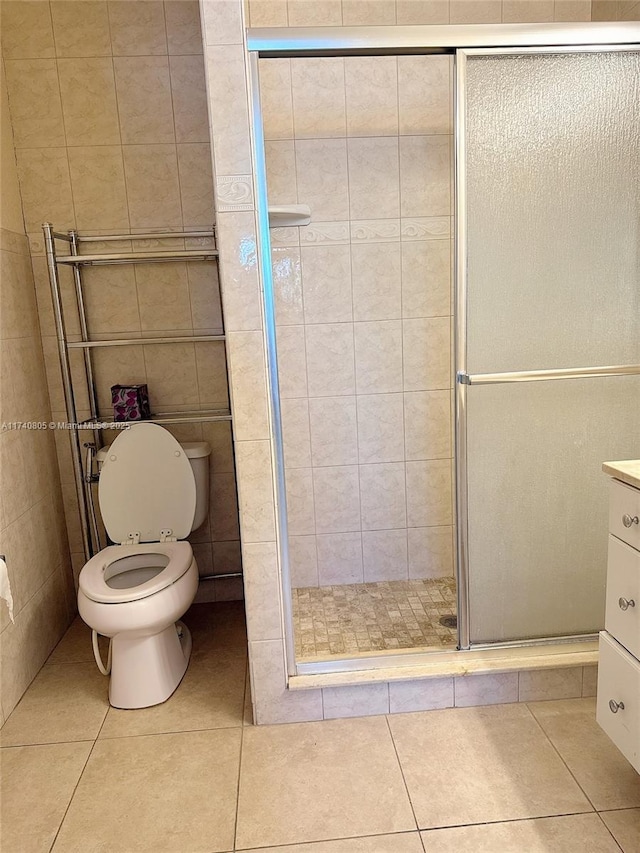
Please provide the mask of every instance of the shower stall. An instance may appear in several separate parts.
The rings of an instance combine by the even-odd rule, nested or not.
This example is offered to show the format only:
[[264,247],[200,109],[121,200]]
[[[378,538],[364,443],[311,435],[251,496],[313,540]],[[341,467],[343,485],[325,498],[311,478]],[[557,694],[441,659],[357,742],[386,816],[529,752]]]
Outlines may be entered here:
[[[489,648],[591,641],[603,623],[606,562],[606,481],[600,463],[640,455],[640,49],[637,25],[585,25],[360,28],[249,31],[254,163],[278,507],[277,521],[289,675],[382,667]],[[283,226],[269,228],[269,205],[292,213]],[[311,222],[296,228],[298,206],[309,205]]]

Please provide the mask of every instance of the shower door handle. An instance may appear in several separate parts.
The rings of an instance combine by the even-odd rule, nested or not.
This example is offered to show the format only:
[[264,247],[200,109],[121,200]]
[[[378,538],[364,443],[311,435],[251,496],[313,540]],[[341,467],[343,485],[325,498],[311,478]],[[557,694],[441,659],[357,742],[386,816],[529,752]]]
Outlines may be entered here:
[[465,371],[458,371],[456,376],[458,384],[465,385],[482,385],[505,384],[520,382],[543,381],[578,378],[589,378],[615,376],[640,375],[640,364],[605,366],[585,368],[574,368],[493,373],[470,374]]

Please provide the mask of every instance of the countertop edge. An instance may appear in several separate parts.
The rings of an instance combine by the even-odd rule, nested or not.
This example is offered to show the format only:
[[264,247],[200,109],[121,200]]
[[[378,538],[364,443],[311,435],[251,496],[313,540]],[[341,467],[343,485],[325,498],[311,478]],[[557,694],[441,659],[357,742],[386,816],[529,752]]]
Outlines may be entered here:
[[602,466],[603,472],[633,487],[640,489],[640,460],[628,460],[624,461],[603,462]]

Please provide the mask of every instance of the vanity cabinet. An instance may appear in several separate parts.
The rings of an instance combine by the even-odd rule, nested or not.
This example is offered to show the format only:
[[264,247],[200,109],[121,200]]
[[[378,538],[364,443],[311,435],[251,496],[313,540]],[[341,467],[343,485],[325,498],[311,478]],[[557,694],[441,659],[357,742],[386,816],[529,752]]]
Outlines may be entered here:
[[[605,630],[600,633],[597,702],[597,720],[599,724],[636,770],[640,773],[640,477],[637,481],[628,472],[640,467],[639,463],[607,463],[602,468],[615,478],[611,481]],[[614,477],[625,476],[625,482]]]

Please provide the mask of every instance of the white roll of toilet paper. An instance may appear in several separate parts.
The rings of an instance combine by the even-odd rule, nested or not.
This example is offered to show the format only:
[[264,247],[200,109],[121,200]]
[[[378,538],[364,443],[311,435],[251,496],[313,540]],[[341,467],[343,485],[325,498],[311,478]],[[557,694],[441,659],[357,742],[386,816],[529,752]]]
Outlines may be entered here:
[[0,596],[6,603],[12,623],[14,622],[13,609],[13,601],[8,574],[7,566],[4,558],[0,556]]

